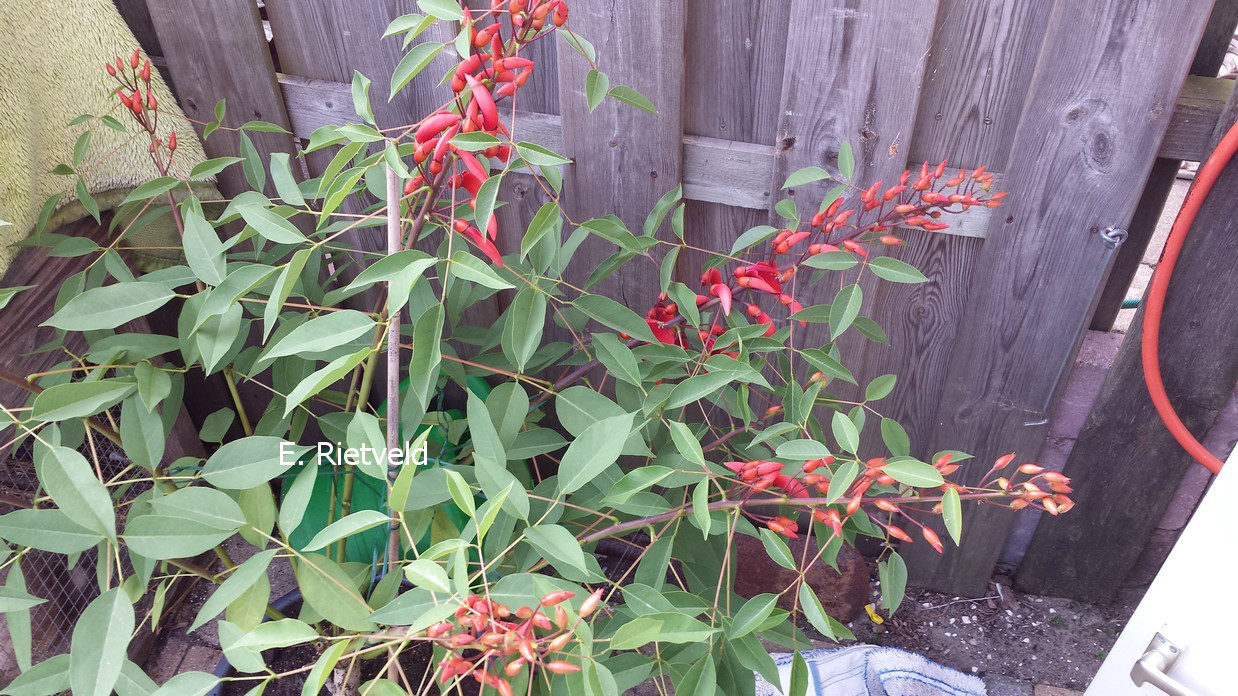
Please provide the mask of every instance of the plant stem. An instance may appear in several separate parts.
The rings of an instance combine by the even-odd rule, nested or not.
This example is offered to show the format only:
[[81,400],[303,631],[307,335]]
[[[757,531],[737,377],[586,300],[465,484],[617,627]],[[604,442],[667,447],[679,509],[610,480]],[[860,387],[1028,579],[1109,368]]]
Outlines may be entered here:
[[224,368],[223,375],[230,394],[237,412],[238,417],[244,433],[247,437],[252,436],[254,432],[245,408],[241,399],[233,373],[231,366]]
[[[394,451],[399,446],[399,434],[400,330],[401,316],[399,312],[389,317],[387,342],[386,429],[388,452]],[[390,255],[400,251],[402,244],[402,228],[400,212],[400,179],[394,170],[388,165],[386,174],[387,212],[387,250]],[[394,569],[400,554],[399,521],[393,516],[388,535],[387,556],[387,567],[388,573]],[[418,219],[414,224],[414,244],[424,223],[425,215],[437,194],[437,188],[433,187]],[[388,678],[394,680],[395,672],[394,664],[388,664]],[[388,282],[388,292],[389,296],[393,286]]]

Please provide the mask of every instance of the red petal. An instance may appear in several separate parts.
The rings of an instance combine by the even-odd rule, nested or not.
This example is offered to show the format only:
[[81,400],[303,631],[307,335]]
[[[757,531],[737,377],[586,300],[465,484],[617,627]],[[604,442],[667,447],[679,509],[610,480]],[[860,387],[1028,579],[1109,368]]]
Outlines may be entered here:
[[717,283],[712,286],[710,290],[713,295],[719,298],[721,306],[725,315],[729,316],[731,310],[732,300],[731,289],[725,284],[721,283]]

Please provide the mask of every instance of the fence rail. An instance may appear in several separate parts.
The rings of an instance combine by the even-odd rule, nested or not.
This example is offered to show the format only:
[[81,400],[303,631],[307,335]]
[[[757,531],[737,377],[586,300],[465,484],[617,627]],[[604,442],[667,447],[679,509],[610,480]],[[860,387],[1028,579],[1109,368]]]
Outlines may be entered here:
[[[1101,0],[692,0],[573,0],[572,27],[593,41],[612,83],[631,85],[655,101],[660,117],[606,104],[589,114],[583,103],[584,60],[545,41],[534,45],[539,71],[515,116],[519,138],[544,145],[580,163],[565,166],[568,214],[576,221],[611,213],[637,227],[659,196],[682,181],[689,202],[685,223],[690,244],[723,247],[751,225],[772,223],[772,207],[783,194],[810,201],[824,189],[780,190],[786,174],[805,165],[833,168],[842,142],[856,146],[858,180],[892,179],[911,162],[929,160],[1002,171],[1011,206],[971,213],[945,235],[907,230],[903,258],[924,270],[931,282],[917,287],[865,287],[871,312],[891,337],[891,348],[840,343],[861,381],[886,373],[899,373],[901,388],[884,409],[905,424],[919,455],[947,446],[977,453],[973,476],[1012,446],[1032,460],[1043,443],[1047,422],[1105,282],[1111,259],[1098,231],[1129,223],[1155,159],[1200,159],[1231,101],[1234,83],[1186,74],[1211,12],[1212,2]],[[186,112],[206,120],[217,99],[227,98],[230,113],[272,121],[291,129],[293,138],[268,137],[257,143],[266,152],[291,151],[317,127],[353,120],[349,81],[355,69],[384,86],[401,54],[397,41],[380,39],[388,22],[411,7],[401,0],[266,0],[274,61],[252,0],[147,0],[159,42]],[[923,584],[961,594],[983,591],[1010,525],[1009,512],[989,507],[969,515],[966,547],[939,558],[912,553],[913,577]],[[428,69],[392,102],[375,99],[379,126],[406,124],[444,101],[435,80],[446,64]],[[539,191],[509,177],[499,215],[503,229],[522,230],[540,204]],[[647,304],[650,277],[609,278],[600,290],[635,306]],[[206,144],[210,155],[231,154],[234,145],[215,136]],[[362,230],[355,243],[379,251],[383,240]],[[325,167],[324,154],[305,158],[311,176]],[[606,252],[587,243],[578,254],[600,261]],[[419,40],[451,40],[449,29]],[[829,301],[823,288],[806,301]]]

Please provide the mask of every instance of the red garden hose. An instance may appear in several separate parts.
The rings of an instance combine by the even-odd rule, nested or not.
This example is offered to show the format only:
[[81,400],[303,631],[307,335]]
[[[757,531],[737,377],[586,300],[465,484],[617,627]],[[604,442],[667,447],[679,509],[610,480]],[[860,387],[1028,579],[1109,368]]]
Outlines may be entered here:
[[1238,149],[1238,122],[1228,132],[1200,168],[1173,225],[1144,302],[1145,306],[1142,329],[1142,360],[1145,379],[1153,403],[1162,420],[1179,444],[1199,463],[1214,473],[1219,473],[1223,463],[1202,445],[1188,430],[1176,413],[1170,403],[1163,384],[1159,364],[1159,330],[1166,292],[1175,266],[1187,235],[1199,210],[1216,180]]

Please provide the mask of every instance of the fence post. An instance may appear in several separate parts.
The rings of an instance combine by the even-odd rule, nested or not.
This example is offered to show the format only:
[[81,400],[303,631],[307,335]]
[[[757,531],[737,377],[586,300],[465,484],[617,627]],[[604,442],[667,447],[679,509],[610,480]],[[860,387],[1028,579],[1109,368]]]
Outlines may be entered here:
[[[1171,0],[1151,0],[1136,6],[1113,0],[1078,6],[1055,3],[1016,137],[1003,187],[1014,193],[992,222],[976,266],[967,305],[954,342],[938,416],[935,449],[957,448],[977,455],[962,468],[961,482],[976,483],[998,455],[1015,450],[1023,461],[1033,460],[1041,448],[1054,401],[1074,358],[1103,283],[1110,253],[1098,233],[1110,225],[1126,225],[1170,119],[1164,105],[1175,100],[1210,10],[1209,3],[1188,6]],[[993,506],[965,507],[963,546],[939,556],[923,544],[912,545],[908,559],[913,581],[931,588],[971,597],[984,591],[1013,518],[1009,510]],[[1115,34],[1140,38],[1123,43],[1097,39]]]
[[[1029,591],[1094,601],[1110,601],[1146,547],[1188,467],[1196,466],[1164,427],[1152,404],[1143,378],[1140,352],[1143,311],[1139,310],[1064,469],[1075,489],[1076,508],[1060,519],[1042,518],[1016,578],[1017,585]],[[1232,201],[1238,194],[1238,161],[1225,169],[1197,217],[1182,252],[1167,294],[1160,332],[1160,363],[1167,392],[1186,426],[1201,440],[1233,391],[1238,374],[1238,276],[1232,271],[1233,259],[1238,257],[1238,220],[1233,217]],[[1218,136],[1235,121],[1238,99],[1233,99]]]

